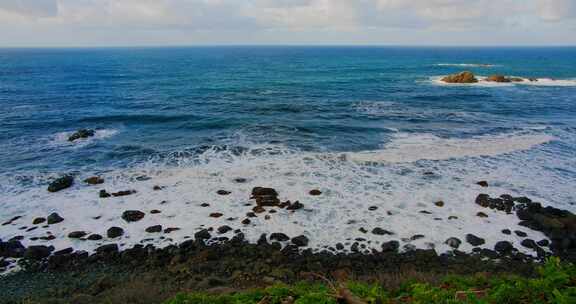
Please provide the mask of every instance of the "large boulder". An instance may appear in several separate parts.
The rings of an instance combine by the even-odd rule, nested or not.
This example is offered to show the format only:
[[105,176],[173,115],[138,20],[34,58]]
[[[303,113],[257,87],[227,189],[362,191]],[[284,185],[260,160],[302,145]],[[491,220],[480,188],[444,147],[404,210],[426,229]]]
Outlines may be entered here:
[[52,225],[52,224],[56,224],[61,222],[64,221],[64,217],[63,219],[58,213],[51,213],[47,218],[47,224]]
[[464,71],[462,72],[457,74],[449,75],[441,79],[443,82],[450,83],[476,83],[479,81],[478,80],[472,72],[468,71]]
[[50,246],[51,247],[40,245],[36,246],[29,246],[26,250],[24,254],[24,258],[32,260],[40,260],[49,256],[54,249],[54,247]]
[[278,194],[276,190],[272,188],[256,187],[252,189],[252,199],[255,199],[258,206],[277,206],[280,204],[280,200],[278,198]]
[[82,129],[75,132],[71,135],[69,136],[68,141],[72,142],[79,139],[82,139],[94,136],[95,135],[95,131],[91,129]]
[[20,242],[21,241],[12,241],[4,242],[0,241],[0,257],[14,258],[18,258],[23,256],[26,249]]
[[74,182],[74,178],[72,176],[68,175],[59,178],[50,183],[47,190],[50,192],[57,192],[64,189],[68,188],[72,186]]
[[110,238],[116,238],[121,236],[124,234],[124,230],[122,228],[118,227],[112,227],[107,230],[107,237]]

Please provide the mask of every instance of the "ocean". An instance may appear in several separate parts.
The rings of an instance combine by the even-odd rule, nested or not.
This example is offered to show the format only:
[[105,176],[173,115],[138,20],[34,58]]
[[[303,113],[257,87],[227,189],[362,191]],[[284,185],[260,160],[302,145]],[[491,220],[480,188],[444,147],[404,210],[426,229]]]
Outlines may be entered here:
[[[250,241],[256,241],[261,233],[282,232],[291,236],[306,235],[315,251],[340,242],[348,245],[359,236],[367,240],[366,250],[395,238],[415,246],[449,250],[444,240],[474,232],[486,239],[486,248],[503,239],[519,244],[521,237],[501,234],[502,229],[519,227],[506,215],[491,211],[486,219],[475,216],[480,209],[473,201],[478,194],[526,196],[548,205],[576,212],[576,48],[300,47],[226,47],[51,49],[0,49],[0,221],[23,215],[17,224],[0,226],[0,239],[24,235],[23,244],[52,244],[58,249],[69,247],[91,250],[112,240],[88,241],[68,239],[68,232],[80,230],[105,235],[107,227],[121,226],[126,232],[121,244],[126,248],[141,242],[162,246],[179,242],[204,228],[226,225],[242,231]],[[282,200],[300,201],[306,207],[297,213],[282,212],[254,218],[249,225],[240,224],[249,208],[251,188],[259,186],[274,187]],[[439,77],[468,69],[481,77],[496,74],[523,77],[526,81],[515,83],[442,84]],[[56,211],[66,220],[61,224],[23,233],[35,217],[45,216]],[[64,174],[76,175],[74,187],[55,193],[45,191],[50,180]],[[144,210],[148,215],[141,222],[126,224],[120,217],[124,210]],[[150,225],[182,228],[166,236],[150,235],[143,230]],[[82,127],[96,130],[95,137],[69,142],[68,136]],[[98,194],[103,188],[109,191],[136,190],[131,196],[101,199]],[[370,231],[377,226],[395,233],[387,236],[360,233],[360,227]],[[104,177],[105,184],[90,187],[81,180],[96,175]],[[51,232],[53,240],[29,240]],[[526,231],[534,239],[544,238],[540,232]],[[309,196],[312,189],[319,189],[323,195]],[[475,183],[484,180],[490,184],[486,189]],[[208,216],[214,212],[225,214],[220,219]],[[157,216],[148,214],[151,209],[162,210]],[[217,195],[218,190],[231,191],[230,195]],[[471,250],[472,246],[463,243],[461,250]],[[415,234],[426,237],[410,241]],[[151,190],[155,186],[165,187],[160,191]],[[443,208],[433,205],[443,200]]]

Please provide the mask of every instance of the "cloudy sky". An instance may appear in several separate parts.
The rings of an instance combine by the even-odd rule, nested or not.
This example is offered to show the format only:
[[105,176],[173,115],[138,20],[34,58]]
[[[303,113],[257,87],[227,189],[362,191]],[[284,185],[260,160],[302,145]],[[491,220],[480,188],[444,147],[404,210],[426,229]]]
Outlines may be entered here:
[[0,0],[0,46],[105,46],[263,44],[418,45],[576,45],[576,0]]

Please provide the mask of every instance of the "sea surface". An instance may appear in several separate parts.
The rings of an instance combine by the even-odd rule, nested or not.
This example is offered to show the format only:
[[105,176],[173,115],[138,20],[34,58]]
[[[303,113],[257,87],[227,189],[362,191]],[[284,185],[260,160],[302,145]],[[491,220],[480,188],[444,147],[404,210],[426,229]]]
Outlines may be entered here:
[[[25,216],[18,224],[0,227],[0,238],[16,237],[36,217],[57,212],[67,220],[47,230],[58,237],[51,244],[89,250],[110,240],[95,242],[70,240],[65,236],[71,231],[81,230],[103,234],[111,225],[121,225],[127,232],[124,241],[127,246],[144,240],[159,245],[180,241],[201,228],[228,225],[242,230],[253,241],[262,233],[279,232],[308,235],[314,248],[358,238],[358,229],[380,227],[394,232],[395,236],[362,235],[375,247],[383,241],[423,234],[426,238],[413,242],[415,246],[442,246],[447,236],[461,237],[474,230],[487,239],[487,248],[504,237],[519,243],[515,236],[501,236],[500,230],[514,225],[507,216],[491,212],[488,219],[477,218],[474,199],[478,193],[523,195],[556,207],[576,212],[576,48],[249,47],[59,49],[0,49],[0,222],[18,215]],[[299,200],[307,207],[301,212],[276,214],[269,219],[255,218],[249,226],[239,224],[251,207],[247,207],[251,188],[257,186],[276,187],[282,199]],[[439,77],[469,69],[479,76],[498,74],[525,78],[524,82],[504,84],[482,82],[470,85],[448,85],[440,83]],[[119,215],[126,209],[162,209],[162,214],[133,224],[124,224]],[[72,188],[53,194],[45,190],[50,180],[63,174],[75,174],[76,182]],[[183,228],[166,238],[151,237],[142,230],[153,224]],[[81,128],[96,129],[96,137],[68,143],[67,136]],[[102,189],[109,191],[136,190],[134,195],[120,198],[100,199],[97,192]],[[81,180],[98,174],[107,180],[104,185],[86,186]],[[217,220],[207,214],[218,211],[226,215]],[[482,179],[490,183],[487,189],[474,184]],[[321,196],[309,196],[311,189],[321,189]],[[215,193],[221,189],[233,192],[225,197]],[[445,207],[438,208],[432,202],[445,201]],[[154,185],[166,187],[161,191],[151,191]],[[209,203],[211,208],[199,208],[200,203]],[[27,244],[43,243],[26,239]],[[448,222],[450,214],[459,218]],[[48,233],[40,229],[30,233]]]

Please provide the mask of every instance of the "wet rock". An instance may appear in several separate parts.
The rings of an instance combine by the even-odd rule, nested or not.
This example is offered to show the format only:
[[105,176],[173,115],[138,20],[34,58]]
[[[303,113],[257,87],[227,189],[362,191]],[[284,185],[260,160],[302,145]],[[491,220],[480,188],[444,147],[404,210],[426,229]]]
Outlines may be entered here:
[[64,176],[59,178],[55,180],[50,183],[47,189],[50,192],[57,192],[70,187],[72,186],[74,182],[74,178],[73,177],[68,175],[69,176]]
[[104,238],[101,235],[97,234],[92,234],[87,237],[87,240],[94,241],[102,240]]
[[35,260],[40,260],[49,256],[54,249],[55,248],[41,245],[36,245],[34,246],[29,246],[26,250],[24,254],[24,258],[26,259]]
[[215,213],[211,213],[209,216],[213,218],[219,218],[223,216],[223,214],[221,213],[217,213],[217,212]]
[[275,189],[272,188],[256,187],[252,189],[252,198],[256,200],[256,203],[260,206],[277,206],[281,203],[280,202],[278,198],[278,194]]
[[479,212],[475,215],[482,218],[486,218],[489,216],[485,213],[483,212]]
[[207,203],[203,203],[199,205],[202,207],[208,207],[211,205]]
[[510,242],[506,241],[500,241],[495,244],[494,250],[499,253],[503,254],[508,253],[510,253],[514,248]]
[[422,214],[426,214],[429,215],[433,213],[426,210],[422,210],[418,212]]
[[286,241],[290,240],[290,239],[286,234],[282,233],[272,233],[270,236],[270,240],[277,241],[281,241],[279,242]]
[[23,217],[21,216],[16,216],[12,218],[6,222],[3,223],[2,226],[10,225],[14,222]]
[[451,220],[455,220],[459,218],[456,216],[449,216],[448,219]]
[[488,207],[490,203],[490,199],[489,195],[485,194],[479,194],[475,200],[475,203],[483,207]]
[[565,226],[561,221],[555,218],[551,217],[538,213],[537,213],[532,216],[534,220],[535,221],[545,230],[563,229]]
[[344,250],[345,247],[344,246],[342,243],[337,243],[335,246],[337,250]]
[[397,241],[394,240],[392,241],[382,243],[381,247],[383,252],[396,252],[399,248],[400,247],[400,243]]
[[379,227],[377,227],[372,230],[372,234],[379,235],[392,235],[395,234],[391,232],[381,228]]
[[444,202],[442,201],[438,201],[434,203],[437,207],[443,207],[444,206]]
[[58,213],[51,213],[47,218],[47,224],[52,225],[52,224],[56,224],[61,222],[64,221],[64,217],[63,219]]
[[22,245],[20,241],[15,240],[13,241],[4,242],[0,241],[0,257],[13,258],[19,258],[23,256],[25,252],[26,248]]
[[111,197],[111,193],[110,195],[106,190],[100,190],[99,193],[99,197],[102,198],[107,198]]
[[511,235],[511,230],[507,229],[503,229],[501,232],[506,235]]
[[243,220],[242,221],[241,223],[245,225],[249,225],[251,223],[250,219],[247,218]]
[[522,246],[527,248],[535,250],[538,246],[534,240],[528,239],[526,239],[521,242],[521,244]]
[[231,192],[230,191],[222,190],[218,190],[217,193],[219,195],[225,196],[231,194]]
[[36,218],[35,218],[32,223],[34,224],[32,225],[36,225],[41,224],[45,222],[46,222],[46,218],[40,217]]
[[374,211],[378,209],[378,207],[376,206],[371,206],[367,209],[370,211]]
[[287,210],[298,210],[304,208],[304,205],[299,202],[300,201],[295,201],[295,202],[291,204],[286,207]]
[[475,246],[479,246],[485,244],[485,240],[472,234],[467,234],[466,236],[466,240],[470,245]]
[[95,135],[95,131],[91,129],[80,129],[72,134],[68,137],[68,141],[72,142],[79,139],[83,139],[87,138],[92,137]]
[[246,183],[248,180],[245,178],[236,178],[235,177],[234,182],[239,183]]
[[477,79],[472,72],[468,71],[464,71],[462,72],[457,74],[449,75],[445,77],[444,77],[440,80],[446,83],[477,83],[478,81]]
[[321,191],[317,189],[314,189],[310,191],[309,194],[313,196],[318,196],[322,194],[322,192]]
[[151,209],[150,214],[157,214],[161,213],[161,211],[156,209],[152,210]]
[[154,186],[153,187],[153,191],[159,191],[164,189],[164,187],[162,186],[156,185]]
[[122,217],[126,222],[135,222],[141,220],[146,215],[142,212],[137,210],[128,210],[123,212]]
[[118,253],[119,249],[117,244],[113,243],[114,244],[109,244],[103,245],[95,249],[96,253],[101,254],[109,254]]
[[222,226],[220,226],[217,230],[219,234],[224,234],[234,229],[232,229],[232,228],[226,225]]
[[550,240],[544,239],[539,241],[538,240],[537,245],[545,247],[549,246],[550,242],[548,241]]
[[164,233],[168,234],[175,231],[181,230],[180,228],[176,227],[171,227],[164,229]]
[[200,240],[209,239],[211,238],[211,234],[210,233],[206,228],[195,233],[194,236],[196,240]]
[[68,234],[68,237],[74,239],[78,239],[83,237],[87,235],[87,233],[83,231],[75,231]]
[[53,255],[59,256],[64,255],[68,255],[72,253],[74,251],[72,247],[69,247],[67,248],[53,252]]
[[261,213],[265,212],[266,210],[266,209],[259,205],[257,206],[256,206],[252,209],[254,213],[258,214]]
[[104,183],[104,179],[98,176],[92,176],[94,177],[90,177],[84,180],[84,183],[91,185],[95,185],[102,184]]
[[460,240],[457,238],[453,237],[446,240],[445,243],[446,244],[451,247],[455,249],[457,249],[461,244],[461,240]]
[[124,231],[122,228],[118,227],[112,227],[107,230],[107,237],[110,238],[115,238],[120,237],[124,235]]
[[146,232],[149,233],[157,233],[162,232],[162,226],[160,225],[153,225],[155,226],[151,226],[145,229]]
[[307,237],[303,235],[301,235],[296,237],[295,237],[291,239],[291,242],[295,245],[299,247],[304,247],[308,245],[309,241]]
[[132,190],[126,190],[117,192],[110,194],[114,197],[118,197],[130,195],[134,194],[138,191]]
[[421,234],[416,234],[418,235],[414,235],[409,239],[412,241],[413,241],[424,238],[425,236]]
[[362,228],[359,228],[359,231],[362,233],[367,233],[368,232],[364,227],[360,227]]
[[522,237],[526,237],[527,235],[526,233],[522,231],[517,230],[515,231],[514,231],[517,236]]
[[489,186],[487,181],[480,181],[476,183],[478,185],[482,187],[487,187]]
[[490,82],[507,83],[511,82],[512,81],[508,78],[502,75],[491,75],[486,78],[486,81]]

